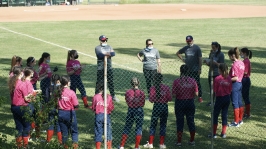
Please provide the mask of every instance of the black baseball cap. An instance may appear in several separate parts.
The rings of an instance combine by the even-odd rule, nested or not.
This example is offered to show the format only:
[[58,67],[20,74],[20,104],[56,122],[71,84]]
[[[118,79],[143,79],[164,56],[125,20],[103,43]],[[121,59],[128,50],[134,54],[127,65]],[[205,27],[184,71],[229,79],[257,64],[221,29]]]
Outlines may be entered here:
[[193,37],[191,35],[187,35],[189,36],[186,36],[186,41],[190,41],[189,42],[193,40]]
[[105,35],[101,35],[99,38],[99,40],[103,41],[108,39]]

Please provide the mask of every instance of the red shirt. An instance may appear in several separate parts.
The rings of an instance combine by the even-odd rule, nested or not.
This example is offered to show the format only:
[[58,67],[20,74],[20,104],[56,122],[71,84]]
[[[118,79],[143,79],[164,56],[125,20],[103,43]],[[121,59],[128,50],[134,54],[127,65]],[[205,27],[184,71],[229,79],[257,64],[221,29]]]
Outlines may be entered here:
[[34,73],[33,76],[33,77],[30,82],[33,84],[35,84],[38,80],[39,77],[37,72],[33,69],[32,69]]
[[231,78],[232,77],[228,76],[225,78],[221,75],[220,75],[216,77],[214,81],[214,90],[215,94],[218,98],[218,96],[223,96],[230,95],[232,90],[232,83]]
[[245,66],[243,62],[239,60],[238,60],[233,63],[229,73],[229,75],[231,78],[235,77],[239,77],[238,78],[236,82],[241,82],[244,74]]
[[175,98],[181,100],[184,99],[194,99],[195,95],[195,92],[198,92],[198,87],[196,82],[193,78],[187,77],[183,77],[176,79],[173,83],[172,91],[172,95],[174,95],[177,97]]
[[[94,113],[97,114],[104,113],[104,100],[102,96],[102,94],[98,94],[94,95],[94,96],[92,100],[92,110],[96,112]],[[109,95],[107,95],[107,114],[111,114],[111,113],[114,109],[113,100],[112,102],[112,97]]]
[[24,81],[27,91],[28,94],[32,94],[34,91],[34,89],[30,80],[25,80],[25,83]]
[[134,90],[135,89],[130,89],[126,91],[125,95],[125,99],[128,106],[128,107],[133,108],[143,107],[145,103],[145,95],[143,91],[138,89]]
[[61,99],[58,100],[58,103],[59,109],[66,110],[74,110],[74,106],[77,106],[78,104],[78,100],[76,95],[74,91],[73,91],[68,88],[64,88],[62,94]]
[[49,78],[51,78],[52,74],[51,70],[49,65],[45,63],[42,63],[39,67],[40,72],[39,70],[39,76],[41,76],[43,74],[47,73]]
[[77,71],[74,72],[74,75],[80,75],[82,71],[80,62],[77,60],[69,60],[66,65],[67,72],[69,72],[74,70],[74,68],[78,68]]
[[[251,64],[249,59],[247,58],[243,60],[244,66],[245,64],[244,76],[242,77],[250,77],[251,71]],[[245,74],[246,73],[248,74]]]
[[[29,94],[28,91],[26,84],[27,83],[20,81],[22,80],[17,80],[14,91],[13,95],[12,93],[11,95],[12,103],[11,101],[12,105],[19,106],[26,106],[29,104],[25,101],[24,97],[28,95]],[[31,83],[30,85],[32,86]]]
[[153,103],[153,102],[158,103],[167,103],[167,102],[172,100],[170,88],[166,85],[162,84],[160,86],[160,90],[161,98],[159,99],[157,99],[156,94],[156,88],[157,87],[153,86],[150,88],[149,101]]

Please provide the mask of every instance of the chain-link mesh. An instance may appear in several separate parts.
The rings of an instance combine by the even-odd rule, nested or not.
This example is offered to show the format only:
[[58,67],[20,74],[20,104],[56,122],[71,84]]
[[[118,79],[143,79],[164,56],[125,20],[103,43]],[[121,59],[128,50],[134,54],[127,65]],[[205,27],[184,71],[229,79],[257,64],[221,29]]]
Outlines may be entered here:
[[[178,142],[182,142],[182,147],[186,148],[194,144],[188,143],[195,141],[195,148],[210,148],[211,140],[208,136],[211,132],[211,107],[208,103],[211,101],[210,94],[210,88],[208,78],[209,67],[205,65],[202,69],[200,77],[200,81],[203,103],[199,102],[198,97],[193,97],[198,88],[197,79],[185,79],[189,83],[182,86],[182,79],[180,79],[180,66],[184,64],[179,61],[166,61],[161,63],[162,67],[161,73],[163,77],[158,76],[156,71],[150,71],[150,76],[145,78],[144,71],[141,63],[119,64],[113,64],[112,73],[112,77],[108,76],[108,83],[112,83],[110,79],[113,79],[113,86],[109,84],[109,89],[113,87],[114,92],[109,94],[117,99],[113,101],[114,109],[111,113],[112,140],[113,148],[124,144],[124,148],[135,148],[135,143],[138,138],[135,136],[141,136],[140,144],[140,148],[153,138],[149,136],[154,136],[153,144],[154,148],[159,148],[159,144],[165,144],[167,148],[176,148]],[[263,81],[264,75],[258,72],[255,65],[251,77],[250,99],[251,101],[251,118],[243,119],[244,124],[239,127],[227,127],[226,138],[219,137],[222,130],[222,125],[221,112],[218,120],[217,137],[214,141],[214,148],[237,148],[245,144],[245,148],[262,148],[266,146],[265,137],[265,120],[263,112],[265,108],[265,86]],[[94,135],[95,123],[95,113],[89,110],[92,103],[92,98],[97,92],[96,88],[97,75],[104,75],[97,70],[97,65],[87,65],[82,68],[82,72],[80,76],[72,77],[71,82],[72,90],[75,85],[78,100],[80,104],[80,108],[76,112],[77,122],[79,134],[79,146],[82,148],[95,148],[95,139]],[[2,75],[1,80],[1,95],[6,96],[9,100],[9,94],[5,83],[9,75]],[[228,108],[228,113],[223,116],[227,116],[228,124],[234,120],[234,111],[230,101]],[[190,72],[183,77],[195,78],[197,72]],[[151,81],[151,91],[148,95],[147,81]],[[2,67],[2,74],[8,74],[9,69]],[[47,81],[45,85],[50,91],[51,82]],[[158,87],[158,79],[165,87]],[[137,78],[139,83],[132,82],[133,77]],[[41,102],[44,107],[48,105],[47,102]],[[87,96],[89,106],[85,105]],[[192,87],[192,91],[183,86]],[[36,88],[40,89],[39,81]],[[172,92],[174,92],[176,97],[172,97]],[[44,133],[42,138],[47,139]],[[180,136],[183,129],[182,140]],[[146,98],[141,95],[142,91]],[[60,71],[66,68],[59,68]],[[141,102],[145,102],[144,107]],[[195,134],[195,139],[191,138]],[[154,126],[157,121],[157,127]],[[124,96],[128,93],[127,98]],[[138,87],[134,89],[134,85]],[[45,115],[47,119],[49,115]],[[42,93],[46,92],[43,89]],[[245,108],[244,100],[243,107]],[[42,129],[47,129],[47,126]],[[159,88],[161,91],[157,92]],[[47,94],[43,96],[52,95]],[[55,98],[51,96],[50,99]],[[71,137],[69,139],[71,143]]]

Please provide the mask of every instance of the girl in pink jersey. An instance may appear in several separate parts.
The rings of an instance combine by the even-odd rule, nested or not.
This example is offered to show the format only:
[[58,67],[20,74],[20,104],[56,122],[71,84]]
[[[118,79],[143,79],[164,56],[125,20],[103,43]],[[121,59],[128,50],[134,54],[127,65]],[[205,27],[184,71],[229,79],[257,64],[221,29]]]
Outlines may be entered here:
[[[228,74],[228,68],[226,64],[221,63],[219,66],[219,71],[220,75],[215,78],[214,83],[214,91],[216,98],[214,109],[213,129],[213,137],[215,138],[217,137],[216,132],[218,124],[218,117],[221,111],[222,115],[222,129],[221,136],[222,138],[226,138],[226,134],[227,122],[228,109],[230,102],[230,95],[232,91],[232,83],[231,78]],[[208,136],[211,137],[211,135]]]
[[250,108],[251,106],[250,101],[249,94],[251,83],[250,79],[251,69],[251,64],[249,59],[253,58],[252,57],[252,52],[246,48],[242,48],[240,53],[242,58],[244,58],[243,62],[245,66],[244,75],[242,81],[242,96],[244,100],[245,104],[245,111],[244,118],[249,118],[250,116]]
[[244,70],[245,68],[244,64],[240,59],[239,61],[239,56],[240,54],[238,49],[237,47],[228,51],[228,55],[230,59],[233,63],[229,73],[230,78],[231,76],[232,86],[232,90],[231,97],[232,103],[234,110],[234,121],[230,124],[228,125],[231,127],[239,127],[239,125],[243,124],[242,118],[243,119],[244,110],[242,102],[242,94],[241,92],[242,88],[242,84],[241,82],[244,74]]
[[62,76],[60,80],[61,85],[58,88],[58,120],[60,128],[62,135],[62,144],[63,142],[65,148],[68,148],[67,142],[69,134],[69,131],[72,137],[72,145],[73,149],[77,149],[78,147],[78,130],[76,114],[75,110],[78,109],[78,100],[76,95],[74,91],[73,91],[68,88],[70,85],[70,78],[67,76]]
[[28,57],[27,62],[27,67],[25,68],[31,69],[33,71],[33,75],[30,82],[31,82],[34,89],[37,90],[36,84],[38,80],[39,77],[38,74],[34,68],[34,67],[36,64],[36,59],[33,57]]
[[80,91],[83,102],[85,107],[88,108],[90,107],[88,105],[86,91],[82,82],[80,75],[82,71],[82,68],[80,62],[76,59],[78,59],[78,54],[76,50],[69,50],[68,52],[66,68],[67,72],[70,77],[71,80],[71,84],[70,89],[76,92],[76,87]]
[[160,119],[160,133],[159,148],[161,149],[165,149],[166,147],[164,143],[166,133],[166,129],[168,114],[168,101],[171,101],[172,99],[170,88],[162,83],[163,79],[163,77],[161,73],[157,73],[154,77],[154,87],[153,85],[150,89],[149,101],[152,103],[154,103],[153,107],[151,120],[150,127],[150,132],[149,141],[144,146],[144,148],[153,148],[153,142],[155,134],[156,128],[158,121],[159,117]]
[[[104,131],[104,83],[102,82],[98,82],[96,88],[99,92],[100,93],[95,94],[92,100],[92,109],[95,113],[95,128],[94,126],[95,134],[95,141],[96,149],[101,149],[102,136]],[[111,118],[111,113],[114,109],[113,101],[112,100],[112,95],[111,97],[108,93],[107,96],[107,145],[108,149],[112,149],[112,137]]]
[[50,96],[50,91],[49,89],[51,81],[52,72],[49,65],[50,61],[50,54],[45,52],[41,55],[43,56],[40,58],[38,63],[39,67],[39,80],[41,81],[40,83],[40,87],[42,91],[43,99],[44,97],[44,101],[46,104],[49,100]]
[[175,98],[175,113],[176,117],[177,137],[177,141],[176,145],[181,147],[181,142],[182,138],[184,123],[184,116],[186,115],[187,124],[189,128],[190,134],[190,138],[189,145],[190,145],[194,146],[195,144],[194,140],[195,132],[195,121],[194,123],[195,108],[194,99],[195,95],[198,96],[198,89],[197,82],[192,78],[188,76],[188,67],[185,65],[181,65],[180,70],[180,74],[181,72],[180,78],[176,79],[173,83],[172,92],[173,98]]
[[13,70],[15,67],[19,67],[22,68],[22,58],[18,56],[14,55],[11,60],[11,66],[9,74],[11,78],[13,75]]
[[10,78],[8,83],[11,97],[11,111],[13,114],[14,122],[15,120],[16,129],[18,132],[18,134],[16,136],[16,143],[18,148],[20,148],[23,146],[25,149],[28,145],[28,139],[30,131],[30,122],[28,122],[24,116],[26,112],[26,111],[20,109],[23,107],[27,107],[30,101],[28,97],[30,91],[30,94],[33,90],[27,88],[26,83],[21,80],[23,78],[24,74],[22,71],[22,69],[18,67],[15,67],[13,70],[13,76]]
[[135,133],[136,134],[135,141],[135,148],[138,149],[139,149],[139,146],[142,135],[142,127],[143,123],[144,115],[143,107],[145,103],[145,93],[141,90],[139,89],[139,85],[140,83],[138,79],[139,78],[133,77],[130,82],[132,87],[132,89],[127,90],[125,94],[125,99],[128,106],[128,110],[126,120],[120,145],[120,149],[124,149],[124,146],[130,132],[130,130],[132,127],[134,123],[135,120],[136,124]]

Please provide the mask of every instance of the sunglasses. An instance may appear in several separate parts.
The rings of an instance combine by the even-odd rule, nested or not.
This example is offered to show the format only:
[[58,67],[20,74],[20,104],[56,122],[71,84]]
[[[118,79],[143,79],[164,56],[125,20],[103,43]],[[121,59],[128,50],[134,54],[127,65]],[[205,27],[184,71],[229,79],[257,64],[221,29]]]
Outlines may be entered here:
[[153,45],[153,43],[148,43],[148,45]]
[[101,42],[107,42],[107,40],[101,40]]

